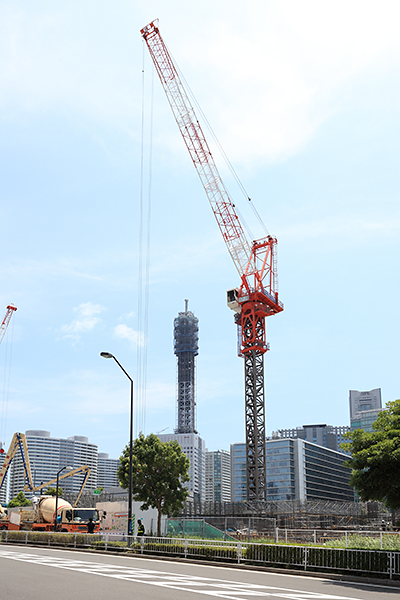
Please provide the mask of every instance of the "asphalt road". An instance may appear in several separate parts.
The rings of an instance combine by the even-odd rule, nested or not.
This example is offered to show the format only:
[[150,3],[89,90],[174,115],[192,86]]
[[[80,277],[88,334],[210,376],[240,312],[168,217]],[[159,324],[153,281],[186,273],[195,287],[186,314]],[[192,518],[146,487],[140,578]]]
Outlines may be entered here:
[[310,600],[399,600],[400,589],[357,583],[345,583],[312,577],[239,570],[233,568],[208,566],[135,557],[127,557],[93,554],[63,550],[4,545],[0,545],[0,600],[106,600],[138,598],[142,600],[199,600],[204,596],[233,600],[265,599]]

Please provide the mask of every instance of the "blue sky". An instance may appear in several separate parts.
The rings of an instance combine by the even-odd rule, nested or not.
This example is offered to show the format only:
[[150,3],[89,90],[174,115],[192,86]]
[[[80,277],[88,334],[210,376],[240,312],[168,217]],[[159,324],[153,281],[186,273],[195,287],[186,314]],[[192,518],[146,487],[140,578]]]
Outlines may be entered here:
[[[161,33],[267,226],[278,239],[280,296],[286,311],[267,321],[267,336],[272,348],[265,360],[267,431],[313,423],[348,424],[348,390],[381,387],[384,402],[398,398],[399,207],[400,47],[396,2],[314,1],[276,3],[264,0],[187,3],[182,0],[137,2],[103,0],[78,2],[4,0],[0,9],[0,187],[2,211],[0,245],[0,315],[11,301],[19,308],[0,347],[0,371],[2,382],[0,439],[7,447],[15,430],[46,429],[55,437],[84,435],[115,459],[128,440],[129,383],[116,364],[98,357],[101,351],[112,352],[136,380],[138,345],[147,357],[146,417],[138,420],[147,433],[175,427],[176,360],[173,351],[172,322],[187,298],[200,323],[200,352],[197,363],[198,429],[209,449],[229,448],[230,443],[244,441],[243,363],[236,355],[236,329],[225,299],[226,290],[238,284],[236,273],[148,57],[145,52],[145,161],[149,160],[150,89],[154,83],[151,206],[151,238],[148,335],[145,339],[138,326],[138,247],[140,188],[143,45],[139,29],[159,17]],[[249,215],[217,151],[215,158],[235,202],[252,226],[255,238],[263,235]]]

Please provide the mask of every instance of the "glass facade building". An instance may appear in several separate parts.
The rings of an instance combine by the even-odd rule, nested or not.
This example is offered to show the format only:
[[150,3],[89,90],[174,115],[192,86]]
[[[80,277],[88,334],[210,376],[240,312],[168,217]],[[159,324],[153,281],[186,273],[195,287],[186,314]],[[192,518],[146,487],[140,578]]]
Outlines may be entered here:
[[205,456],[205,500],[215,502],[231,502],[231,491],[230,452],[223,450],[219,450],[217,451],[206,451]]
[[266,450],[267,497],[267,501],[288,500],[296,499],[296,451],[298,440],[290,439],[275,440],[267,441]]
[[363,411],[358,413],[351,419],[351,430],[358,429],[362,429],[368,432],[373,432],[373,424],[376,420],[380,412],[386,409],[378,409],[374,410]]
[[[282,438],[267,440],[266,445],[267,497],[267,502],[286,500],[319,500],[342,501],[354,501],[354,490],[349,486],[350,470],[342,465],[349,457],[342,453],[299,438]],[[232,502],[246,501],[246,444],[233,444],[231,451]]]
[[354,501],[354,490],[349,486],[350,470],[342,465],[349,458],[344,454],[298,438],[291,439],[267,440],[267,501],[290,500],[307,500]]

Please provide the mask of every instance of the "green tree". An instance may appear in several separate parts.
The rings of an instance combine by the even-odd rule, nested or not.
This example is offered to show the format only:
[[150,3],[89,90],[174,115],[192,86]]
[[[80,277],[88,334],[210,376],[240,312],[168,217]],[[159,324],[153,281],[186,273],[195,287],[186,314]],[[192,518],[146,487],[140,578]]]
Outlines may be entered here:
[[[156,508],[158,512],[157,529],[157,535],[161,536],[161,515],[176,515],[188,496],[188,490],[184,487],[184,483],[189,481],[189,460],[182,451],[177,441],[173,441],[165,443],[161,442],[155,434],[151,434],[146,437],[141,433],[138,438],[134,441],[132,449],[133,458],[132,463],[132,496],[134,500],[142,502],[141,509]],[[121,487],[129,489],[129,445],[126,445],[120,458],[120,465],[117,472]]]
[[9,501],[8,506],[9,508],[23,506],[30,506],[31,502],[27,499],[22,491],[18,493],[16,497]]
[[366,501],[370,500],[383,502],[389,509],[396,510],[400,508],[400,399],[387,403],[385,411],[380,412],[373,426],[373,432],[366,432],[361,429],[357,429],[347,434],[348,441],[341,445],[343,449],[351,452],[351,456],[344,465],[352,469],[350,484],[355,487],[361,500]]
[[[55,487],[48,487],[46,493],[46,495],[56,496],[57,492]],[[60,487],[58,487],[58,495],[59,497],[62,496],[63,492],[62,488]]]

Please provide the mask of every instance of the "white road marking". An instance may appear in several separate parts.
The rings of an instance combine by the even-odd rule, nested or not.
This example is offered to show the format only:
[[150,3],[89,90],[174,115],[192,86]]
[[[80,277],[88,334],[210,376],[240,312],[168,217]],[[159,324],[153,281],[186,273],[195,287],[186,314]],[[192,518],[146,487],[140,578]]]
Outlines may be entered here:
[[0,549],[0,558],[3,558],[58,568],[77,571],[89,574],[129,581],[188,592],[206,595],[229,600],[245,600],[256,597],[261,598],[282,598],[288,600],[358,600],[356,599],[342,596],[267,586],[255,584],[243,583],[182,574],[128,567],[64,558],[58,558]]

